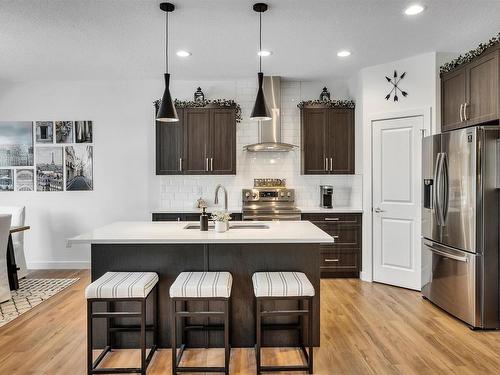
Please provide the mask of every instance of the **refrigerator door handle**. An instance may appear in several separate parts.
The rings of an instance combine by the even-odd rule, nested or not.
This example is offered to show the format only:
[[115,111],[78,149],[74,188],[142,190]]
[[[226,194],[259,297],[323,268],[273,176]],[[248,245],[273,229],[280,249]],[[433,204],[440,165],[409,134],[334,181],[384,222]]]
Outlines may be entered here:
[[434,175],[433,196],[433,201],[434,213],[436,217],[437,224],[441,226],[442,225],[441,216],[440,194],[440,190],[441,181],[440,177],[442,172],[440,171],[441,165],[442,153],[438,153],[437,155],[435,168]]
[[465,256],[461,256],[453,254],[447,251],[446,248],[434,243],[426,241],[424,241],[424,244],[429,250],[438,255],[448,258],[462,262],[468,262],[468,258]]
[[447,154],[443,152],[442,157],[442,162],[441,160],[442,165],[441,172],[443,175],[443,186],[444,190],[442,206],[442,212],[443,226],[445,223],[447,218],[449,206],[449,180],[448,161]]

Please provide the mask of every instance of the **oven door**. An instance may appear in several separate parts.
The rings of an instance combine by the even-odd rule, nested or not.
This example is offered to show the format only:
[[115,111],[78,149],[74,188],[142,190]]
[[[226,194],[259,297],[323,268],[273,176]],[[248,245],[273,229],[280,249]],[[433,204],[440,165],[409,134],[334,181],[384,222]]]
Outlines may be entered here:
[[429,300],[440,307],[444,310],[474,327],[481,327],[480,308],[478,286],[476,281],[477,273],[476,265],[480,264],[481,260],[481,256],[452,248],[424,239],[422,243],[422,294]]
[[266,210],[243,210],[242,215],[242,220],[247,221],[297,221],[301,220],[301,211],[291,210],[270,211]]

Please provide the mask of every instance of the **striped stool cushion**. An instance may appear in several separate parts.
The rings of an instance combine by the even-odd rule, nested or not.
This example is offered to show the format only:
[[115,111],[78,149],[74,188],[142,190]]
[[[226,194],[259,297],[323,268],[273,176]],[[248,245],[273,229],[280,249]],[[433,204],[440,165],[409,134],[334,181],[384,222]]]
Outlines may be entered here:
[[313,296],[316,294],[313,286],[304,273],[298,272],[258,272],[253,274],[252,279],[254,291],[256,297],[286,297]]
[[87,299],[112,298],[145,298],[154,287],[159,279],[158,275],[153,272],[107,272],[101,277],[89,285],[84,292]]
[[181,272],[170,288],[170,297],[173,298],[229,298],[231,294],[232,282],[232,275],[228,272]]

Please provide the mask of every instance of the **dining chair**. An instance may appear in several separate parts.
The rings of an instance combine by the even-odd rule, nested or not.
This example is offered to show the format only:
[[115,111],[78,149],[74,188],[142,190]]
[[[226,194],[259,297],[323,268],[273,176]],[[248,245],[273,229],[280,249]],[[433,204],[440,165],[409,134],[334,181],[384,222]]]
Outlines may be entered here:
[[[21,232],[12,234],[13,247],[14,247],[15,262],[18,268],[17,274],[19,279],[24,278],[28,274],[25,256],[24,245],[24,232]],[[0,206],[0,214],[8,214],[12,215],[11,226],[25,226],[25,206]]]
[[1,254],[0,259],[0,303],[10,299],[11,297],[8,275],[8,272],[6,256],[11,224],[11,219],[12,215],[8,214],[0,214],[0,249]]

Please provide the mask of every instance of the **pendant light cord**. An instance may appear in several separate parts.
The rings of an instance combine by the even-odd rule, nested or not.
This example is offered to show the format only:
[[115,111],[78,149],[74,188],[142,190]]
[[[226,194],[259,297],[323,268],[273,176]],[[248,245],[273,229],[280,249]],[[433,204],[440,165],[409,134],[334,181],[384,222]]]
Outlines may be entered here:
[[262,72],[262,54],[261,56],[262,50],[262,12],[259,12],[259,71]]
[[169,42],[168,33],[168,11],[166,11],[166,16],[165,29],[166,47],[165,66],[165,72],[168,73],[168,51],[169,45],[168,40]]

